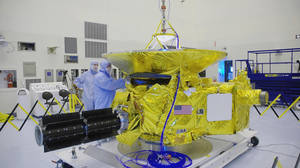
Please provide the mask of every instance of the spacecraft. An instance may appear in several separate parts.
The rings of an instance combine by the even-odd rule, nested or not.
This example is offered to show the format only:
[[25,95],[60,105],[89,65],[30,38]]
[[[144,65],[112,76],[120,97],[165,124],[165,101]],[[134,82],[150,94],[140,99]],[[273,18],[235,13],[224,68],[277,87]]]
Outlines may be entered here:
[[[231,135],[244,130],[249,127],[250,107],[255,104],[264,105],[268,102],[268,93],[258,89],[252,89],[246,71],[239,71],[238,76],[229,82],[212,82],[211,78],[200,78],[199,73],[208,67],[220,61],[227,56],[227,52],[211,50],[191,49],[182,49],[179,40],[179,36],[164,16],[165,5],[163,0],[162,7],[163,17],[159,26],[145,50],[138,50],[103,54],[103,58],[122,70],[125,75],[130,77],[130,81],[127,81],[125,92],[118,92],[110,108],[48,116],[43,117],[40,123],[35,129],[35,135],[38,146],[44,146],[46,152],[115,136],[119,142],[118,149],[120,153],[124,154],[136,152],[143,150],[161,151],[162,156],[164,152],[169,151],[169,156],[185,161],[205,156],[212,151],[212,144],[205,137],[211,135]],[[149,153],[147,161],[167,159],[158,159],[158,154]],[[171,49],[167,43],[175,41],[175,49]],[[188,158],[184,158],[179,153],[183,153]],[[181,167],[192,165],[183,163]],[[161,163],[165,168],[167,163]],[[156,168],[153,161],[151,166]],[[168,29],[172,33],[167,33]]]

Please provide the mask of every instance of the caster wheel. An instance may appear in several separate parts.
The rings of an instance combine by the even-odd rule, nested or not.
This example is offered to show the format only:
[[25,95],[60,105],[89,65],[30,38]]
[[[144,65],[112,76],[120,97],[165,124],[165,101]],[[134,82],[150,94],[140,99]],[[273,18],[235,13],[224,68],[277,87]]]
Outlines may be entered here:
[[251,139],[251,144],[252,142],[253,146],[257,146],[259,143],[259,139],[255,136],[254,135]]
[[292,109],[298,111],[300,111],[300,101],[298,101],[293,105]]

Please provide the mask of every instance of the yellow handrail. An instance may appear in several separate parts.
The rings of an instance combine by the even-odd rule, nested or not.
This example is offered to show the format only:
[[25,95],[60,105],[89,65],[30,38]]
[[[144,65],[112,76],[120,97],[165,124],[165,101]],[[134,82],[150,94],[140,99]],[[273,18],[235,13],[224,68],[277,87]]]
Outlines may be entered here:
[[[280,162],[279,159],[280,158],[278,158],[276,166],[279,168],[283,168],[283,167]],[[274,162],[276,159],[276,155],[274,158]]]
[[30,118],[38,125],[40,124],[30,115],[29,114],[20,104],[18,106],[28,115],[29,115]]
[[[300,99],[300,95],[289,107],[285,110],[279,118],[281,118],[293,105]],[[299,119],[299,121],[300,121],[300,120]]]
[[13,127],[19,131],[19,128],[9,120],[8,121]]
[[62,107],[60,103],[56,100],[56,98],[53,99],[57,102],[56,103],[61,107],[59,108],[62,108],[65,113],[67,113],[65,109],[63,108]]
[[51,116],[51,112],[50,114],[49,111],[48,112],[47,110],[39,101],[38,102],[40,105],[45,111],[47,111],[48,114],[49,115]]

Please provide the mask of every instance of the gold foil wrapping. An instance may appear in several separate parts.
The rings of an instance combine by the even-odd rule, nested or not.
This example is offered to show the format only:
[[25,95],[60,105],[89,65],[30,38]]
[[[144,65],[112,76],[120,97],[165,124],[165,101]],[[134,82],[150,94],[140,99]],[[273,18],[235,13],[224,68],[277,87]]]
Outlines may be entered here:
[[[128,109],[123,109],[128,112],[130,117],[130,123],[128,129],[122,134],[117,137],[118,141],[130,145],[140,137],[150,141],[159,141],[161,137],[162,131],[173,102],[177,86],[178,76],[178,72],[180,76],[180,81],[176,99],[174,105],[188,105],[192,107],[191,113],[183,115],[174,115],[174,106],[171,112],[164,133],[164,145],[171,146],[180,145],[190,143],[204,135],[225,134],[233,134],[246,128],[249,126],[249,117],[250,107],[254,104],[259,104],[259,95],[262,90],[252,90],[249,79],[247,79],[247,73],[242,70],[234,80],[225,83],[212,82],[210,78],[199,78],[198,73],[212,64],[217,62],[227,55],[225,52],[205,50],[184,49],[179,51],[147,51],[118,53],[103,55],[107,60],[121,69],[127,75],[134,73],[147,72],[168,75],[172,76],[169,84],[165,85],[154,84],[150,89],[145,85],[136,86],[131,84],[127,84],[127,91],[123,93],[118,92],[112,106],[113,107],[119,104],[128,105]],[[221,121],[207,121],[207,94],[223,94],[228,93],[232,94],[232,119]]]

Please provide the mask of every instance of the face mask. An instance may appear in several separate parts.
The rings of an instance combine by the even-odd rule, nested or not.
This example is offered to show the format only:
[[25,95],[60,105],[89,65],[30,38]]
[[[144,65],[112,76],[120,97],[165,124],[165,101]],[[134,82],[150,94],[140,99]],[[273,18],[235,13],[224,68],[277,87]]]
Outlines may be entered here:
[[107,74],[111,74],[111,72],[112,68],[110,67],[111,68],[106,68],[106,71],[109,73]]
[[96,66],[92,65],[91,68],[93,71],[97,72],[98,70],[98,66]]

